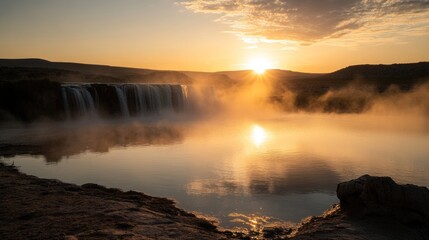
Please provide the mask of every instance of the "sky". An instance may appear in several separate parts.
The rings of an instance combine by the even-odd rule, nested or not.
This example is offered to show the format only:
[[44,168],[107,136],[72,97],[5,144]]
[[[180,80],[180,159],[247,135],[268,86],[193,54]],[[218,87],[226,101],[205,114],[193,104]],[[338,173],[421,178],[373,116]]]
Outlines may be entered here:
[[13,0],[0,0],[0,58],[41,58],[53,61],[89,63],[155,69],[201,71],[217,71],[247,69],[257,64],[265,67],[315,73],[331,72],[350,65],[361,64],[382,64],[429,61],[429,0],[210,0]]

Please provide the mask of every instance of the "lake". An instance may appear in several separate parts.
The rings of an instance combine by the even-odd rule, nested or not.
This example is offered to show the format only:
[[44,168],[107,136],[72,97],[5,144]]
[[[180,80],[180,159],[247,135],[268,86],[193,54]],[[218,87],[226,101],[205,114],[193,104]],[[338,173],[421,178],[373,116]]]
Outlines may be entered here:
[[73,123],[52,123],[28,125],[3,125],[0,130],[0,142],[3,146],[2,162],[14,163],[22,172],[44,178],[54,178],[66,182],[80,184],[91,182],[110,187],[140,191],[150,195],[175,199],[179,207],[217,220],[222,227],[231,228],[235,227],[256,228],[264,224],[278,221],[296,222],[307,216],[320,214],[338,201],[335,192],[337,184],[366,174],[392,177],[397,182],[429,186],[429,124],[425,117],[417,118],[394,116],[315,114],[286,114],[263,118],[236,118],[153,120],[132,119],[125,121],[77,121]]

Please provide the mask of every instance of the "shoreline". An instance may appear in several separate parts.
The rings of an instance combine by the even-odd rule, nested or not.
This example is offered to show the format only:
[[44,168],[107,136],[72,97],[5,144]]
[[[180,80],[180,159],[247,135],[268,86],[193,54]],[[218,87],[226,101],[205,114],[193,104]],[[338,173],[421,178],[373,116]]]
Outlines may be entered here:
[[[176,207],[175,202],[169,199],[154,197],[135,191],[124,191],[89,183],[80,186],[51,179],[43,179],[22,173],[14,166],[7,166],[0,161],[0,239],[66,239],[70,240],[81,239],[304,239],[429,239],[429,222],[423,209],[423,219],[418,225],[414,220],[408,223],[383,214],[363,214],[359,216],[350,213],[345,207],[349,197],[348,192],[360,178],[346,183],[341,183],[345,188],[341,191],[337,190],[337,194],[347,192],[340,197],[341,205],[337,203],[320,216],[308,217],[292,228],[277,226],[267,226],[259,232],[234,232],[227,230],[219,230],[219,226]],[[429,204],[423,201],[423,208]],[[389,213],[397,211],[389,208]],[[367,210],[357,209],[363,213]]]

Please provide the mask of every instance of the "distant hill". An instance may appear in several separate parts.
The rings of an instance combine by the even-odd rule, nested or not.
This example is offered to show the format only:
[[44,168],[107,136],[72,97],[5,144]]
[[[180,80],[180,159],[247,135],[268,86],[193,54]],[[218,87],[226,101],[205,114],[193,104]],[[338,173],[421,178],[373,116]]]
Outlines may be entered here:
[[88,74],[104,75],[119,76],[126,76],[134,74],[141,75],[147,74],[153,72],[154,70],[134,68],[118,67],[103,65],[85,64],[79,63],[57,62],[53,62],[42,59],[32,58],[34,59],[0,59],[0,67],[12,67],[35,68],[56,69],[72,71],[76,71]]
[[296,79],[279,79],[281,84],[291,89],[301,89],[316,88],[320,89],[335,88],[340,88],[353,83],[360,85],[370,85],[382,90],[393,84],[405,90],[409,89],[415,85],[423,82],[429,80],[429,62],[420,62],[418,63],[395,64],[387,65],[356,65],[347,67],[334,72],[313,77]]
[[[368,111],[374,102],[375,96],[379,97],[388,96],[392,94],[400,92],[402,93],[409,92],[419,85],[429,81],[429,62],[421,62],[419,63],[383,65],[360,65],[350,66],[331,73],[307,78],[278,79],[274,82],[274,86],[270,96],[272,103],[287,111],[292,109],[302,111],[313,112],[358,113]],[[424,103],[425,99],[419,99],[419,103]],[[291,95],[285,94],[291,92]]]
[[[172,71],[119,67],[76,63],[58,62],[52,62],[41,59],[0,59],[0,81],[33,80],[47,79],[52,81],[65,82],[97,82],[101,83],[114,82],[121,83],[130,82],[153,83],[177,83],[186,84],[199,82],[223,86],[233,85],[258,78],[251,70],[211,72]],[[304,73],[277,69],[267,70],[263,78],[272,83],[278,85],[279,89],[286,87],[293,89],[321,89],[341,87],[354,82],[384,87],[393,84],[406,88],[423,81],[429,79],[429,62],[383,65],[360,65],[350,66],[331,73],[325,74]]]
[[326,75],[321,76],[314,80],[319,81],[334,81],[341,84],[341,83],[345,84],[351,81],[357,81],[363,83],[371,84],[380,87],[385,87],[394,84],[404,88],[409,88],[409,87],[429,79],[429,62],[421,62],[419,63],[398,64],[386,65],[360,65],[350,66]]
[[346,80],[355,79],[378,80],[391,80],[414,79],[425,78],[429,77],[429,62],[420,62],[418,63],[395,64],[387,65],[356,65],[347,67],[326,75],[319,78],[324,79],[330,79]]
[[[183,84],[196,83],[203,83],[215,85],[221,87],[226,87],[242,83],[255,77],[254,72],[249,70],[237,71],[209,72],[175,71],[167,71],[135,68],[117,67],[102,65],[60,62],[53,62],[42,59],[0,59],[0,81],[35,80],[48,80],[60,82],[86,82],[109,83],[142,82],[140,83],[179,83]],[[314,74],[304,73],[282,70],[267,70],[266,76],[268,80],[283,79],[299,79],[320,76],[320,74]]]
[[[296,72],[288,70],[272,69],[268,69],[270,70],[266,70],[263,77],[267,79],[296,79],[309,78],[316,77],[324,75],[325,74],[312,73],[308,73]],[[254,72],[251,70],[242,70],[238,71],[228,71],[216,72],[216,74],[223,74],[233,79],[244,79],[255,76]]]
[[183,73],[176,71],[166,71],[132,68],[105,66],[107,65],[96,65],[75,63],[53,62],[41,59],[0,59],[0,81],[33,80],[39,80],[44,79],[61,82],[86,82],[109,83],[115,82],[118,83],[132,82],[151,83],[180,83],[185,84],[189,83],[193,80]]

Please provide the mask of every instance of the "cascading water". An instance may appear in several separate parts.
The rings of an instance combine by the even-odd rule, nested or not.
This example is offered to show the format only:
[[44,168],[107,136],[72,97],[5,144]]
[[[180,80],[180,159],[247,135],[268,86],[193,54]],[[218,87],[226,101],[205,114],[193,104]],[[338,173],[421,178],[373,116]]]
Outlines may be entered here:
[[123,87],[122,89],[120,86],[114,86],[115,88],[116,93],[119,101],[120,109],[123,117],[128,117],[130,116],[128,108],[127,100],[126,96],[126,92]]
[[73,85],[68,84],[62,86],[62,96],[65,114],[66,119],[83,117],[110,116],[117,116],[127,118],[131,116],[143,116],[164,111],[182,111],[187,106],[187,87],[183,85],[165,84],[95,84]]
[[62,88],[62,95],[66,117],[66,119],[70,119],[72,117],[82,117],[80,116],[95,117],[96,115],[96,109],[94,101],[92,96],[88,90],[88,85],[63,85]]
[[65,115],[66,113],[66,119],[69,120],[70,118],[70,110],[68,100],[66,89],[64,86],[61,90],[62,90],[62,97],[64,105]]

